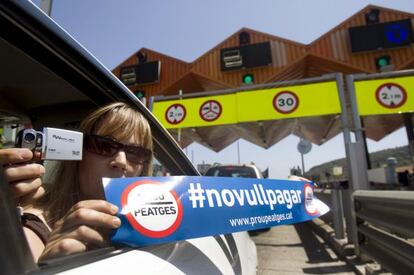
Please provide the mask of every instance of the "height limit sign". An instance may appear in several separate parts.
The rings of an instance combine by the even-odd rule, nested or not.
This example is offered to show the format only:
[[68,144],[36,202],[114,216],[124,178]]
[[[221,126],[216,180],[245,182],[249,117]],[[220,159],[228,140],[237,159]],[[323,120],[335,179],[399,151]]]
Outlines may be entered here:
[[180,104],[173,104],[166,110],[165,117],[166,121],[171,124],[178,124],[182,122],[186,116],[186,110],[184,106]]
[[376,92],[376,99],[378,103],[384,107],[393,109],[401,107],[406,102],[407,98],[407,94],[404,88],[401,86],[397,84],[393,83],[386,83],[378,87],[378,88]]

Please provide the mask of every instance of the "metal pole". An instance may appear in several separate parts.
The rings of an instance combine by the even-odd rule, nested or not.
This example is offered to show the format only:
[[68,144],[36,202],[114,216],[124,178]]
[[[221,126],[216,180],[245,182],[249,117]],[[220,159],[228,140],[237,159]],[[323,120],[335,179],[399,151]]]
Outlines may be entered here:
[[[371,169],[372,167],[371,159],[368,151],[368,147],[367,144],[365,131],[361,131],[362,133],[362,138],[365,150],[365,154],[367,163],[366,162],[367,168],[367,169]],[[364,123],[362,119],[363,118],[360,118],[361,126],[364,130]]]
[[414,165],[414,130],[413,123],[412,121],[413,117],[412,113],[405,113],[404,115],[403,113],[404,120],[408,141],[409,150],[411,159],[412,165]]
[[334,187],[331,192],[331,199],[332,209],[331,209],[333,217],[333,223],[335,234],[335,238],[338,239],[342,239],[345,237],[344,232],[344,226],[343,217],[344,219],[343,209],[342,194],[339,188],[339,182],[334,182]]
[[366,157],[364,153],[366,149],[364,145],[363,130],[362,128],[356,101],[354,79],[354,75],[348,75],[347,78],[347,86],[349,94],[350,100],[351,114],[354,127],[356,143],[350,143],[351,147],[350,163],[352,171],[352,186],[354,190],[360,189],[364,189],[366,190],[370,189],[367,172],[367,162]]
[[302,177],[305,173],[305,169],[304,160],[304,155],[305,154],[301,153],[301,157],[302,167]]
[[240,164],[240,153],[239,144],[239,140],[237,140],[237,152],[238,164]]
[[149,102],[148,107],[151,112],[153,111],[155,97],[153,96],[152,95],[149,99]]
[[[346,156],[348,171],[348,182],[352,182],[349,185],[349,192],[345,192],[345,199],[342,203],[351,207],[342,208],[346,211],[345,216],[348,217],[346,226],[348,235],[348,242],[354,244],[356,253],[359,254],[358,231],[356,220],[356,216],[355,212],[353,199],[352,195],[355,183],[357,179],[356,176],[356,172],[353,161],[355,160],[355,156],[354,151],[352,145],[350,134],[350,130],[348,118],[348,112],[345,97],[344,86],[344,82],[341,74],[337,74],[336,79],[340,102],[341,108],[341,114],[340,114],[342,130],[344,140]],[[350,87],[348,84],[348,88]]]
[[[177,141],[181,148],[181,128],[178,128],[177,135]],[[179,90],[179,98],[180,100],[183,93],[182,90]]]

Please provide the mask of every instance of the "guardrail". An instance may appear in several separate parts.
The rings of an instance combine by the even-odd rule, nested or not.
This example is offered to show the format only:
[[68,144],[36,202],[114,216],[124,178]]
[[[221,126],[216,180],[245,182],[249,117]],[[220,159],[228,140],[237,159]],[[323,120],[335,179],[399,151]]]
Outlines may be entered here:
[[353,193],[355,208],[355,213],[357,218],[358,238],[359,251],[380,264],[387,269],[396,274],[414,274],[414,191],[376,191],[358,190]]

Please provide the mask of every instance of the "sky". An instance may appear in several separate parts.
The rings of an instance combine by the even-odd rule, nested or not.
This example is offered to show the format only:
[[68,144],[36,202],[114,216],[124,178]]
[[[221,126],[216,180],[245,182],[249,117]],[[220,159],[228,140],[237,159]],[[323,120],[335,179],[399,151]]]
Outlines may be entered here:
[[[407,12],[414,13],[414,0],[369,1],[359,0],[254,0],[131,0],[53,0],[51,17],[103,63],[108,69],[112,69],[143,47],[174,57],[187,62],[191,62],[242,28],[245,27],[305,44],[310,43],[366,6],[371,4]],[[195,165],[202,163],[237,163],[240,157],[240,163],[254,163],[262,170],[269,168],[270,178],[286,178],[291,167],[301,166],[301,156],[297,149],[299,137],[291,135],[266,150],[243,140],[236,142],[218,153],[197,144],[191,145],[184,150]],[[339,135],[320,146],[313,145],[311,151],[304,156],[305,170],[319,164],[345,156],[343,136]],[[403,127],[377,143],[368,139],[368,151],[372,152],[387,148],[392,148],[409,144]],[[32,1],[39,6],[40,0]]]

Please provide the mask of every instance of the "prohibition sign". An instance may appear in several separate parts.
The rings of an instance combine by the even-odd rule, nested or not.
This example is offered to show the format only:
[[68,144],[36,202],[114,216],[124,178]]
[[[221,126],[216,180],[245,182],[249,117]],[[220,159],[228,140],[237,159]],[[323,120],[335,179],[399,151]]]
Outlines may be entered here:
[[313,194],[313,190],[310,184],[305,184],[304,187],[305,206],[305,208],[306,212],[310,215],[316,215],[318,214],[318,210],[315,204],[315,202]]
[[148,237],[157,238],[165,237],[173,233],[180,226],[183,216],[183,209],[181,201],[177,194],[174,190],[166,190],[161,182],[157,182],[148,180],[140,180],[128,186],[123,192],[121,196],[121,201],[122,209],[127,209],[126,214],[126,218],[134,229],[143,235]]
[[299,99],[296,94],[290,91],[282,91],[275,95],[273,99],[273,106],[275,110],[281,113],[286,114],[294,112],[297,108],[299,104]]
[[186,110],[184,106],[180,104],[174,104],[167,108],[165,115],[165,119],[171,124],[177,124],[181,123],[184,119],[186,115]]
[[213,121],[219,118],[222,112],[222,107],[220,103],[218,101],[214,100],[208,100],[202,104],[199,110],[199,114],[202,119],[209,122]]
[[378,88],[376,92],[376,99],[378,103],[384,107],[392,109],[400,107],[406,102],[407,98],[407,94],[404,88],[401,86],[395,83],[386,83],[378,87]]

